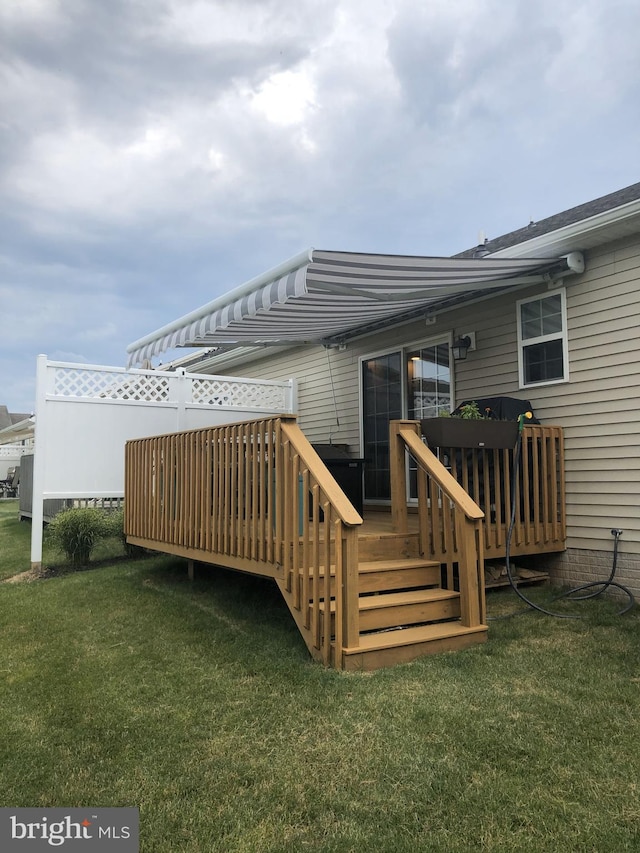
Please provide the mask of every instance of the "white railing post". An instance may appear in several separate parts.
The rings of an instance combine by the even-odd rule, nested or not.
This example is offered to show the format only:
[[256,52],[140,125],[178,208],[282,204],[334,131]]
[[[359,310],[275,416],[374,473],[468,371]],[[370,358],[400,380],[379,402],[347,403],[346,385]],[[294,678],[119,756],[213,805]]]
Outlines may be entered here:
[[31,558],[31,569],[41,569],[42,561],[43,530],[44,518],[44,495],[46,452],[45,448],[46,430],[46,406],[48,371],[46,355],[41,354],[37,357],[36,380],[36,390],[33,475],[32,494]]
[[186,409],[187,395],[191,401],[191,395],[186,393],[191,390],[191,379],[187,377],[185,368],[177,368],[175,377],[170,380],[171,396],[174,396],[176,405],[176,431],[183,431],[186,427]]
[[298,384],[297,379],[293,378],[289,380],[289,393],[287,403],[288,403],[287,414],[295,414],[298,410]]

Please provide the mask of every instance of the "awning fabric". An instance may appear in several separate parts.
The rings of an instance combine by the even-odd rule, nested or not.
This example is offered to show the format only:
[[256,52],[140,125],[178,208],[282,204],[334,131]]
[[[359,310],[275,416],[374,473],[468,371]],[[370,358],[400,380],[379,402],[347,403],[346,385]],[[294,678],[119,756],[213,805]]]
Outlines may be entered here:
[[552,268],[562,269],[563,260],[556,258],[441,258],[351,253],[309,250],[291,261],[128,346],[129,365],[138,364],[166,350],[184,346],[249,344],[322,343],[376,322],[416,309],[425,309],[467,293],[544,280]]

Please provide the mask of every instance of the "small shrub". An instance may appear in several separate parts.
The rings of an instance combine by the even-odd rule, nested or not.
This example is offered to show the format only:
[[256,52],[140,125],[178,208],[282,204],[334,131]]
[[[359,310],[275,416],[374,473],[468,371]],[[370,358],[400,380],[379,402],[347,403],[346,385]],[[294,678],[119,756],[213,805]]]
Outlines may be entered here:
[[118,538],[121,542],[126,556],[131,559],[136,559],[142,557],[147,553],[145,549],[139,546],[128,543],[124,531],[124,510],[121,509],[110,513],[107,517],[107,522],[109,531],[108,536]]
[[65,554],[71,565],[75,568],[87,565],[94,547],[98,541],[110,535],[107,517],[103,511],[95,508],[71,508],[59,513],[49,524],[47,530],[47,538]]

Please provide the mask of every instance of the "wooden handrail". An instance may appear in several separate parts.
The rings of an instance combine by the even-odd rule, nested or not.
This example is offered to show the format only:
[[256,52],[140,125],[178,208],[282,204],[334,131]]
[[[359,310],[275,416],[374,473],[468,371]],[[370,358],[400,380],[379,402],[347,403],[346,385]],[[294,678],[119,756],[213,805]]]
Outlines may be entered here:
[[454,589],[454,554],[457,567],[457,584],[460,595],[461,619],[463,626],[474,627],[485,623],[484,565],[482,528],[484,512],[421,440],[419,421],[391,421],[390,426],[390,446],[392,515],[395,531],[405,533],[408,529],[408,515],[406,489],[406,450],[418,464],[418,507],[420,550],[426,557],[437,554],[440,559],[447,554],[447,571],[446,586]]
[[469,520],[483,519],[485,515],[483,511],[455,479],[415,432],[401,429],[403,439],[418,465],[425,469],[437,484],[440,489],[452,500]]
[[[283,477],[284,483],[278,516],[284,517],[284,525],[277,527],[284,543],[283,556],[284,577],[281,588],[312,653],[318,655],[326,665],[331,662],[332,622],[335,627],[333,644],[336,663],[342,658],[343,649],[357,647],[359,637],[358,570],[358,528],[362,523],[362,518],[344,494],[294,419],[282,418],[278,420],[279,437],[276,444],[280,460],[276,467],[278,480]],[[334,604],[333,619],[331,612],[332,584]]]
[[282,418],[280,422],[282,432],[290,442],[303,463],[313,472],[318,485],[321,490],[330,502],[335,512],[343,523],[349,527],[363,524],[363,520],[328,471],[323,461],[295,421]]

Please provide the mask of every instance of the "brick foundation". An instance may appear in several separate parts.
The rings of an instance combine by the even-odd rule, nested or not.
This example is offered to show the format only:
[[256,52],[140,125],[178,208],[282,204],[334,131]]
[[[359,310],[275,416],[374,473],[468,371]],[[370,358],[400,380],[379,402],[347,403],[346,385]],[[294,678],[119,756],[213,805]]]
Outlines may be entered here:
[[[572,587],[608,578],[612,568],[613,554],[613,537],[610,551],[570,548],[563,553],[536,556],[527,559],[519,558],[515,561],[519,564],[525,564],[530,568],[548,571],[553,585]],[[640,554],[625,554],[623,539],[620,539],[615,580],[629,589],[640,602]]]

